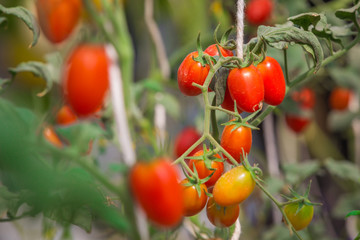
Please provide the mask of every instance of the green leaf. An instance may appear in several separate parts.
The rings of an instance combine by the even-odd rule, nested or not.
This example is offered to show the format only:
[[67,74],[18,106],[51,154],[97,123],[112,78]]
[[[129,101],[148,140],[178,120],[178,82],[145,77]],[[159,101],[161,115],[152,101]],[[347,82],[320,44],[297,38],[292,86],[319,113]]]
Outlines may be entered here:
[[7,22],[7,18],[3,17],[0,16],[0,26],[3,25],[5,25]]
[[284,168],[286,181],[293,185],[303,181],[307,178],[317,173],[321,166],[319,162],[314,160],[302,163],[292,163],[284,164],[283,167]]
[[331,111],[328,116],[327,120],[328,122],[328,126],[331,131],[343,131],[347,129],[351,126],[352,121],[357,117],[357,113],[352,112],[348,111]]
[[18,73],[23,72],[32,72],[34,75],[43,79],[47,82],[46,87],[42,92],[37,94],[40,97],[44,96],[47,93],[51,90],[54,81],[51,72],[49,68],[50,65],[41,62],[29,61],[30,62],[25,62],[20,64],[16,67],[14,68],[10,68],[9,71],[13,76],[13,79]]
[[173,118],[176,119],[180,118],[180,105],[178,101],[173,95],[166,93],[162,93],[160,98],[156,100],[165,107],[167,113]]
[[332,79],[335,81],[338,86],[347,87],[353,89],[359,93],[360,93],[360,83],[358,80],[359,72],[358,74],[357,69],[348,67],[332,67],[328,69],[328,70]]
[[302,30],[293,26],[285,26],[275,27],[263,26],[259,26],[258,31],[258,37],[265,40],[267,44],[275,48],[279,49],[283,49],[288,48],[289,44],[299,44],[303,46],[307,46],[311,48],[314,55],[315,65],[316,72],[320,67],[324,57],[323,52],[321,45],[319,41],[313,33]]
[[359,184],[360,184],[360,171],[355,164],[352,163],[348,161],[342,160],[338,160],[330,159],[330,158],[325,161],[325,166],[332,175],[339,177],[346,180],[350,180]]
[[225,68],[220,68],[215,74],[210,84],[210,88],[214,90],[215,91],[216,99],[216,106],[219,106],[223,102],[225,95],[227,79],[229,73],[229,69]]
[[346,215],[346,217],[353,216],[360,216],[360,210],[354,210],[350,212]]
[[337,43],[340,44],[342,44],[341,40],[335,36],[330,27],[331,27],[331,25],[327,23],[327,19],[325,15],[321,13],[320,17],[321,17],[320,21],[316,24],[315,28],[312,29],[312,32],[317,36],[321,38],[324,38]]
[[301,26],[304,30],[308,31],[310,26],[312,25],[315,26],[320,19],[320,14],[311,12],[307,13],[304,13],[288,18],[288,21],[290,21],[294,23],[296,25]]
[[[35,46],[38,40],[40,33],[40,31],[37,22],[35,18],[31,13],[30,11],[23,7],[17,7],[7,8],[0,4],[0,13],[2,13],[15,16],[22,20],[33,33],[33,40],[30,46],[31,47]],[[4,21],[2,16],[0,23],[1,23],[5,22]]]
[[16,202],[20,199],[19,198],[18,194],[13,193],[9,191],[8,190],[5,186],[1,186],[0,189],[0,214],[1,216],[3,212],[6,211],[13,206],[14,202]]
[[342,9],[340,9],[335,12],[335,16],[343,20],[349,20],[353,22],[355,22],[357,21],[356,17],[356,13],[360,8],[360,2],[357,3],[357,4],[350,8]]
[[114,172],[117,172],[124,173],[128,172],[129,168],[126,164],[116,163],[113,163],[109,164],[109,169]]

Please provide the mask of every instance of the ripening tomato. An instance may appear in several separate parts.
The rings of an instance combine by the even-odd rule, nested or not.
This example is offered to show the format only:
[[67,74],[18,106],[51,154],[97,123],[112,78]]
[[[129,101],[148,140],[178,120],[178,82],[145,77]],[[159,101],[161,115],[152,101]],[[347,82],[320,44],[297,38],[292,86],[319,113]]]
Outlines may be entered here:
[[244,68],[235,68],[230,71],[227,81],[229,91],[232,98],[240,109],[247,112],[254,112],[258,110],[261,106],[264,98],[264,84],[261,76],[258,70],[253,64],[248,67]]
[[80,18],[82,9],[82,0],[36,0],[36,8],[40,26],[45,36],[53,43],[59,43],[65,40],[72,32],[76,26]]
[[60,110],[57,112],[56,117],[56,123],[60,125],[69,125],[77,121],[77,117],[75,114],[68,105],[63,105]]
[[293,130],[296,133],[300,133],[306,129],[310,122],[310,119],[306,117],[293,115],[290,114],[286,114],[285,117],[286,122],[289,128]]
[[241,165],[233,168],[221,176],[215,184],[213,191],[213,195],[215,202],[221,206],[229,206],[243,202],[253,191],[255,186],[255,182],[252,177],[250,172]]
[[208,74],[210,67],[207,65],[203,66],[200,62],[195,61],[194,58],[198,57],[198,52],[196,51],[187,55],[179,67],[177,75],[178,85],[180,90],[184,95],[191,96],[195,96],[201,94],[201,89],[191,84],[195,83],[203,85]]
[[157,224],[166,227],[173,227],[179,224],[184,214],[184,207],[182,186],[178,183],[178,174],[175,168],[171,164],[169,160],[165,158],[158,158],[149,163],[139,162],[134,165],[130,172],[130,188],[135,198],[146,214],[148,218]]
[[314,210],[312,205],[303,205],[299,211],[298,207],[299,209],[299,203],[292,203],[284,206],[284,211],[286,215],[296,231],[302,230],[308,226],[312,220],[313,216],[313,212]]
[[[208,169],[205,164],[204,160],[196,159],[190,159],[188,166],[192,169],[190,170],[194,170],[194,164],[200,180],[201,179],[208,177],[212,172],[213,174],[210,179],[204,184],[208,187],[209,187],[213,186],[218,179],[219,179],[222,174],[224,170],[224,166],[223,162],[216,161],[212,161],[211,163],[211,167],[213,170]],[[198,157],[196,156],[201,156],[205,153],[204,152],[203,150],[200,150],[193,155],[193,156]],[[221,159],[220,155],[216,153],[215,157],[219,159]]]
[[264,85],[264,100],[267,104],[276,106],[280,104],[283,100],[285,96],[286,90],[286,85],[284,76],[280,65],[274,58],[267,56],[264,61],[257,65],[257,69],[258,69],[263,79]]
[[316,99],[314,91],[311,89],[306,87],[298,91],[294,91],[291,95],[292,99],[300,104],[300,108],[305,109],[313,109],[315,105],[315,99]]
[[86,117],[96,112],[103,104],[104,100],[109,88],[109,75],[108,71],[109,61],[104,47],[100,45],[82,44],[73,50],[67,62],[64,70],[63,83],[63,87],[66,100],[71,107],[78,116]]
[[214,200],[214,198],[209,198],[206,209],[208,219],[214,226],[221,227],[229,227],[235,223],[238,218],[240,211],[239,205],[237,204],[231,206],[223,207],[218,205]]
[[[178,134],[175,140],[174,149],[175,154],[176,158],[180,157],[184,152],[186,152],[188,148],[192,146],[201,136],[199,132],[193,127],[186,127]],[[189,155],[191,155],[198,151],[202,149],[202,147],[201,146],[197,146]]]
[[[252,144],[252,134],[251,129],[245,126],[241,126],[235,129],[236,125],[226,125],[222,133],[220,145],[239,163],[242,161],[243,155],[243,150],[246,155],[250,152]],[[224,154],[224,156],[231,165],[232,163]]]
[[184,216],[192,216],[200,212],[205,206],[207,201],[207,197],[206,192],[207,194],[207,188],[205,184],[200,184],[201,193],[199,197],[199,195],[194,185],[192,186],[184,186],[184,185],[189,183],[189,179],[185,179],[180,182],[181,186],[182,184],[183,190],[184,206],[185,212]]
[[329,100],[330,105],[331,109],[340,111],[345,110],[348,108],[351,98],[353,94],[352,91],[346,88],[340,87],[335,87],[331,92]]
[[[216,44],[213,44],[211,45],[207,48],[206,48],[204,52],[210,55],[211,56],[219,56],[219,54],[218,50],[216,46]],[[219,48],[221,53],[224,57],[233,56],[233,52],[222,47],[218,45]]]
[[245,10],[245,15],[247,20],[250,24],[257,25],[265,24],[270,17],[273,9],[273,4],[272,0],[250,0],[247,4]]
[[43,135],[47,141],[54,145],[55,146],[59,148],[61,148],[63,147],[63,143],[62,142],[56,133],[53,127],[51,126],[46,126],[43,131]]

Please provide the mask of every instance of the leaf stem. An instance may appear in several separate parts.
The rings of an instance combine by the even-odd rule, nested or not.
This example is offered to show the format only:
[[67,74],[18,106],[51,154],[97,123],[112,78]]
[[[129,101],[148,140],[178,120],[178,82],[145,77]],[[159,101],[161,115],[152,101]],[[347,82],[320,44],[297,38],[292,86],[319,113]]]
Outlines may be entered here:
[[287,51],[286,47],[283,51],[284,55],[285,71],[285,76],[286,84],[288,87],[290,83],[288,71],[288,59],[287,55]]

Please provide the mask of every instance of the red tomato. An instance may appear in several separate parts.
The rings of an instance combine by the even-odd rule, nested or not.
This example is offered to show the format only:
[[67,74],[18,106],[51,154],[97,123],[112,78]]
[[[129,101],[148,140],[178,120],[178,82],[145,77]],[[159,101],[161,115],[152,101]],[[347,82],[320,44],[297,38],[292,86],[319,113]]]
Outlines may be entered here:
[[308,125],[310,123],[310,119],[305,117],[293,115],[286,114],[285,117],[286,122],[290,129],[291,129],[296,133],[300,133],[305,130],[305,129]]
[[63,143],[62,142],[56,133],[53,127],[51,126],[46,126],[43,131],[43,135],[47,141],[54,145],[55,146],[59,148],[61,148],[63,147]]
[[264,85],[264,100],[267,104],[275,106],[280,104],[283,100],[285,96],[286,90],[286,85],[284,76],[280,65],[274,58],[267,56],[264,61],[257,65],[257,67],[263,79]]
[[201,62],[194,61],[196,60],[192,59],[198,57],[198,52],[196,51],[187,55],[179,67],[177,75],[178,85],[180,90],[184,95],[191,96],[195,96],[201,94],[201,89],[197,87],[192,85],[192,83],[196,83],[200,85],[203,85],[208,74],[210,68],[208,65],[202,66]]
[[[205,184],[208,188],[209,187],[213,186],[218,179],[219,179],[222,174],[224,170],[224,166],[223,162],[213,161],[211,163],[211,168],[215,170],[211,170],[207,168],[204,162],[204,160],[194,159],[190,159],[189,163],[188,164],[192,171],[193,169],[194,171],[194,164],[196,169],[196,170],[200,179],[203,179],[207,177],[212,173],[214,172],[214,173],[211,177]],[[192,156],[201,156],[205,153],[203,152],[205,151],[201,150],[197,152]],[[216,153],[215,158],[221,159],[220,155]]]
[[336,110],[341,110],[339,111],[345,110],[347,109],[350,102],[350,100],[353,94],[351,90],[345,88],[339,87],[337,87],[333,89],[330,95],[329,101],[331,109]]
[[[240,126],[240,127],[234,130],[235,126],[236,125],[227,125],[224,129],[221,137],[221,141],[220,143],[223,148],[238,162],[242,162],[243,150],[246,155],[250,152],[252,144],[252,133],[250,128],[244,126]],[[226,158],[228,157],[224,156],[231,165],[232,163]]]
[[80,18],[82,9],[82,0],[37,0],[36,3],[37,14],[39,19],[39,23],[42,30],[47,39],[54,43],[59,43],[68,38],[76,26]]
[[304,109],[313,109],[315,104],[315,99],[316,99],[314,91],[311,89],[306,87],[298,91],[293,92],[291,96],[293,99],[295,101],[299,103],[301,108]]
[[150,220],[159,225],[166,227],[173,227],[179,224],[184,214],[184,207],[182,186],[178,182],[178,175],[176,169],[171,164],[169,160],[164,158],[159,158],[149,163],[145,163],[139,162],[134,165],[130,172],[130,188],[135,198],[143,209]]
[[308,226],[312,220],[313,216],[313,206],[311,205],[303,205],[300,210],[298,210],[299,206],[299,203],[291,203],[293,204],[285,205],[284,210],[285,213],[291,223],[296,231],[302,230]]
[[[174,149],[175,154],[176,158],[180,157],[183,153],[197,141],[201,136],[199,132],[193,127],[186,127],[178,134],[175,140]],[[203,148],[200,146],[198,146],[188,155],[192,155]]]
[[200,184],[201,193],[199,197],[199,195],[195,187],[196,186],[185,186],[183,185],[189,183],[189,179],[185,179],[180,182],[180,183],[183,187],[183,196],[184,200],[185,216],[192,216],[200,212],[205,206],[207,201],[207,197],[206,192],[207,192],[207,188],[205,184]]
[[265,24],[270,17],[273,9],[273,2],[270,0],[250,0],[247,4],[247,5],[245,9],[245,15],[247,20],[250,24],[257,25]]
[[231,70],[229,74],[227,82],[229,91],[232,98],[240,109],[247,112],[253,112],[257,111],[260,107],[264,98],[264,84],[261,76],[259,72],[255,66],[251,65],[251,66],[244,68],[236,68]]
[[56,118],[56,123],[60,125],[69,125],[77,121],[77,117],[75,114],[68,105],[64,105],[57,113]]
[[109,88],[109,79],[108,68],[109,62],[104,47],[100,45],[83,44],[77,47],[72,53],[67,62],[63,79],[63,86],[66,100],[78,116],[88,116],[96,112],[102,105]]
[[[209,46],[204,52],[210,55],[211,56],[219,56],[219,54],[218,50],[216,46],[216,44],[213,44]],[[221,53],[224,57],[233,56],[233,52],[224,48],[220,46],[219,47]]]
[[230,206],[224,207],[217,205],[213,198],[209,198],[206,209],[208,219],[214,226],[221,227],[229,227],[235,223],[239,215],[240,211],[239,205],[238,204]]
[[221,176],[215,184],[213,191],[213,196],[216,203],[221,206],[230,206],[235,204],[239,204],[245,200],[253,191],[255,186],[255,182],[252,177],[249,171],[247,170],[241,165],[233,168]]

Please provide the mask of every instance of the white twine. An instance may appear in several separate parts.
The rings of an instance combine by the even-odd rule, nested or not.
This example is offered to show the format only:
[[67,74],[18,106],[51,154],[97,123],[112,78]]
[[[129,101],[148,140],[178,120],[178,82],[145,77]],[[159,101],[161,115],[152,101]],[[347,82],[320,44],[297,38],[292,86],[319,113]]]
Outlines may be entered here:
[[235,224],[235,228],[232,236],[230,240],[238,240],[240,239],[241,231],[241,226],[240,221],[238,218]]
[[117,55],[115,50],[112,45],[108,44],[106,47],[106,51],[111,63],[110,62],[109,69],[110,87],[111,97],[116,124],[117,133],[118,141],[119,141],[124,162],[129,166],[135,165],[136,157],[135,152],[132,145],[132,141],[128,126],[126,110],[124,100],[122,81],[121,71],[117,63]]
[[236,40],[236,55],[241,59],[243,59],[243,50],[244,32],[244,11],[245,5],[244,0],[239,0],[237,1],[237,5],[236,24],[237,22],[236,29],[237,33]]

